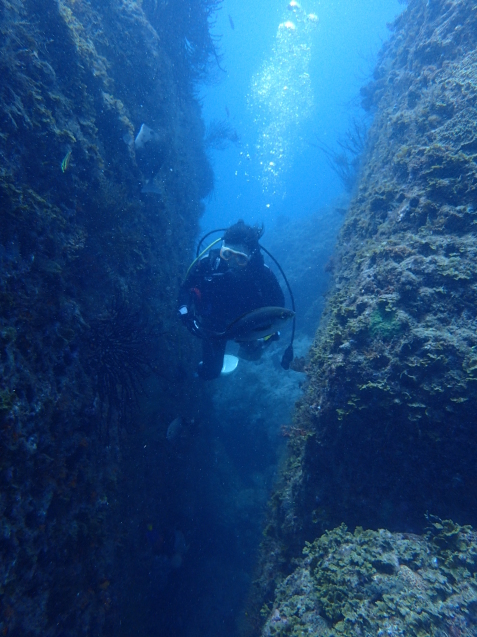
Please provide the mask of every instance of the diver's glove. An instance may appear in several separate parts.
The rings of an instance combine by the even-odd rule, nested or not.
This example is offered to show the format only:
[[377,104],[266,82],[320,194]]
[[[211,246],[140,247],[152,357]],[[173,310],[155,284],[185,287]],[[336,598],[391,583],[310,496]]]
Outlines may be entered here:
[[187,322],[190,318],[190,314],[188,309],[186,305],[182,305],[178,310],[178,315],[179,317],[183,322]]
[[188,307],[186,305],[182,305],[177,311],[177,315],[180,320],[184,326],[190,329],[190,325],[193,320],[193,313],[189,311]]
[[187,305],[183,305],[177,310],[177,315],[180,320],[184,326],[191,330],[191,325],[194,319],[194,313],[190,311]]

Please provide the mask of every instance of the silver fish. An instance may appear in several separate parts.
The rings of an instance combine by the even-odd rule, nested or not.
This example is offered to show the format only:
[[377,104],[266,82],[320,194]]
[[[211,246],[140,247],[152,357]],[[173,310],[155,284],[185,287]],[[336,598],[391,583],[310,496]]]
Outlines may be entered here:
[[294,312],[286,308],[273,306],[269,306],[254,310],[243,315],[235,320],[227,327],[225,331],[216,335],[218,337],[239,342],[246,342],[255,340],[269,336],[279,331],[285,326],[285,324],[295,316]]

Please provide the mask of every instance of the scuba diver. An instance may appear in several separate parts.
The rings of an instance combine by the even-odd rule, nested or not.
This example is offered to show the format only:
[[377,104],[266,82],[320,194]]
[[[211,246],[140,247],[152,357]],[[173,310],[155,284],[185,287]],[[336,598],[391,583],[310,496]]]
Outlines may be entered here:
[[[276,262],[284,277],[282,269],[272,256],[259,242],[264,230],[263,226],[250,226],[240,220],[225,231],[223,236],[215,241],[199,254],[200,247],[207,235],[201,240],[197,249],[197,257],[188,270],[185,281],[181,287],[178,300],[178,315],[185,326],[195,335],[202,338],[203,346],[202,360],[199,364],[198,375],[205,380],[217,379],[223,368],[226,344],[229,339],[240,343],[239,357],[256,361],[267,344],[279,338],[278,328],[295,316],[294,311],[286,310],[284,294],[274,274],[265,263],[261,250],[265,251]],[[287,370],[294,355],[291,343],[282,358],[282,366]],[[223,242],[219,248],[212,249],[218,242]],[[291,294],[293,309],[295,303]]]

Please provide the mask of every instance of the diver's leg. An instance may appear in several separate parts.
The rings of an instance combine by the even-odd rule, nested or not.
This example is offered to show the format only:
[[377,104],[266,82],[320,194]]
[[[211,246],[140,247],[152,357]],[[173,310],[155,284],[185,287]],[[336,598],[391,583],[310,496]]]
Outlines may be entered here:
[[261,342],[257,340],[241,343],[238,353],[238,357],[245,360],[251,361],[255,361],[260,359],[262,352],[263,347]]
[[226,344],[226,340],[214,339],[203,339],[203,358],[198,367],[198,375],[205,380],[211,380],[218,377],[222,370]]

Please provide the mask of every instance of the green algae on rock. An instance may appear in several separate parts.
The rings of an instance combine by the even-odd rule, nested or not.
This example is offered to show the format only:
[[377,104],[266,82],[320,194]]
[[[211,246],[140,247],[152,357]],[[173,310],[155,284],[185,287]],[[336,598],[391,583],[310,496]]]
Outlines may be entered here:
[[322,637],[343,636],[356,637],[364,635],[415,637],[442,637],[446,635],[474,636],[477,628],[477,534],[469,527],[460,527],[448,520],[435,522],[426,537],[409,534],[392,533],[386,530],[372,531],[358,528],[351,534],[344,525],[326,533],[304,548],[304,559],[299,560],[293,572],[278,586],[272,609],[264,607],[263,612],[267,619],[261,634],[265,637],[288,635],[299,637],[312,634]]

